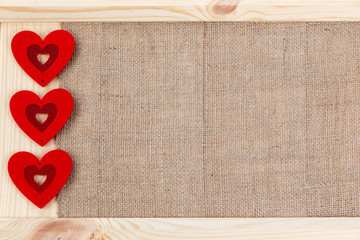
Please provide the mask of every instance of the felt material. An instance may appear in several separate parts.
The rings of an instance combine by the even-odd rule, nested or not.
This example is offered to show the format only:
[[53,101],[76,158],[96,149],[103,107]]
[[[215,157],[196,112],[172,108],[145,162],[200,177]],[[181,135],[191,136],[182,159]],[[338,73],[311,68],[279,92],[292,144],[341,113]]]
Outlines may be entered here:
[[[43,50],[39,45],[37,45],[33,44],[28,47],[27,51],[27,55],[31,63],[42,73],[44,73],[55,61],[57,59],[59,50],[57,46],[53,44],[46,45]],[[43,65],[38,59],[38,55],[40,54],[49,54],[49,58]]]
[[[48,164],[44,166],[43,166],[39,169],[38,167],[32,166],[27,166],[24,170],[24,176],[26,181],[30,186],[32,189],[41,194],[42,192],[46,190],[53,181],[56,175],[56,168],[52,165]],[[41,184],[39,185],[35,180],[35,176],[37,175],[45,175],[46,177],[45,181]]]
[[339,217],[360,216],[360,148],[359,144],[360,128],[360,40],[360,23],[347,22],[269,23],[64,23],[61,27],[74,35],[77,45],[74,56],[60,76],[60,86],[71,91],[75,100],[75,108],[69,122],[57,136],[57,146],[69,152],[74,157],[74,173],[59,196],[59,216],[64,217]]
[[[64,89],[55,89],[45,94],[45,96],[41,99],[34,93],[30,91],[19,91],[13,95],[10,101],[10,111],[14,120],[21,129],[34,141],[41,146],[45,146],[58,132],[68,120],[73,109],[73,99],[71,94]],[[46,112],[48,115],[47,119],[41,124],[36,118],[36,114],[41,114]]]
[[[46,86],[49,82],[55,78],[58,74],[66,65],[70,59],[73,53],[75,45],[74,39],[71,34],[63,30],[57,30],[50,33],[43,39],[35,33],[30,31],[22,31],[16,34],[12,39],[11,46],[14,57],[22,69],[35,81],[42,87]],[[49,58],[45,63],[41,63],[38,59],[38,54],[49,54]]]
[[[57,113],[57,109],[56,105],[52,103],[47,103],[49,104],[45,104],[41,109],[37,104],[32,104],[28,105],[25,109],[25,114],[27,118],[33,126],[41,132],[42,132],[49,127],[56,117]],[[37,114],[42,114],[44,113],[48,115],[46,119],[43,123],[39,122],[37,118],[36,117]]]
[[[20,192],[39,208],[43,208],[47,203],[51,201],[62,188],[66,182],[70,175],[72,167],[72,159],[65,151],[59,150],[54,150],[45,154],[40,160],[34,155],[28,152],[18,152],[11,156],[8,163],[8,171],[11,179]],[[46,180],[41,184],[36,183],[34,179],[35,175],[46,175]]]

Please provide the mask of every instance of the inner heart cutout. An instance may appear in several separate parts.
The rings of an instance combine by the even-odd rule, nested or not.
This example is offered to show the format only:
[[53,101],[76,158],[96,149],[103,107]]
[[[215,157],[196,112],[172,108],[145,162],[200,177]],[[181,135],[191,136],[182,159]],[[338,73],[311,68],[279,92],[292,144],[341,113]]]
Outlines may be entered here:
[[48,114],[46,113],[37,113],[36,116],[37,121],[42,124],[45,122],[48,117]]
[[[56,174],[56,170],[54,166],[50,165],[46,165],[39,169],[34,166],[29,166],[24,169],[24,175],[27,182],[33,189],[39,193],[41,193],[51,184],[54,179]],[[45,175],[47,177],[46,178],[44,182],[40,184],[35,181],[35,176]]]
[[[52,103],[47,103],[49,104],[45,104],[41,109],[38,105],[34,104],[30,104],[27,108],[26,106],[25,113],[26,115],[28,120],[32,123],[32,125],[40,131],[42,132],[53,122],[56,117],[57,113],[57,109],[56,105]],[[47,114],[47,119],[43,122],[39,121],[38,116],[41,114]]]
[[39,54],[37,55],[37,59],[41,64],[45,64],[49,59],[50,55],[48,54]]
[[46,180],[47,176],[45,175],[36,175],[34,176],[34,180],[38,185],[42,185]]
[[[28,47],[27,51],[27,55],[31,63],[39,70],[43,73],[44,72],[53,64],[58,56],[59,50],[57,46],[53,44],[50,44],[42,48],[38,45],[32,45]],[[43,64],[40,60],[39,62],[39,57],[41,61],[42,54],[43,55],[49,55],[49,57]]]
[[[11,179],[20,192],[39,208],[42,208],[50,202],[63,187],[70,175],[72,168],[72,161],[70,156],[65,151],[59,150],[53,150],[44,155],[41,160],[29,152],[18,152],[11,156],[8,163],[8,171]],[[46,175],[46,179],[42,184],[38,184],[34,179],[36,175]]]
[[[40,85],[44,87],[53,79],[55,78],[66,65],[71,58],[75,47],[75,42],[73,37],[69,32],[62,30],[57,30],[50,33],[43,39],[35,33],[31,31],[21,31],[14,36],[11,43],[11,49],[16,60],[22,69],[33,79]],[[39,55],[49,55],[48,61],[43,62],[39,60]]]
[[[73,99],[70,93],[63,89],[55,89],[47,93],[41,100],[35,93],[28,91],[19,91],[13,95],[10,101],[10,110],[13,117],[18,126],[33,140],[41,146],[43,146],[49,142],[65,124],[70,116],[73,108]],[[37,119],[37,114],[48,114],[46,119],[43,123]]]

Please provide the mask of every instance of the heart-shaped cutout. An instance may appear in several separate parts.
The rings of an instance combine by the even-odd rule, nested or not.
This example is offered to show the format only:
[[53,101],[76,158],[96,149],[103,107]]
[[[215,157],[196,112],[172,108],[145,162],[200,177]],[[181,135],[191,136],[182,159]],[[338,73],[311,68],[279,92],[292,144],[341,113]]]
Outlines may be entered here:
[[36,116],[36,120],[41,124],[43,124],[46,120],[48,118],[49,114],[45,113],[37,113]]
[[[43,208],[47,203],[51,201],[62,188],[66,182],[70,175],[72,167],[72,161],[70,156],[65,151],[59,150],[53,150],[44,155],[40,161],[36,156],[28,152],[20,152],[16,153],[9,159],[8,166],[8,171],[11,179],[20,192],[39,208]],[[46,179],[42,184],[38,184],[35,180],[35,175],[46,175]]]
[[34,181],[40,186],[46,181],[47,177],[47,175],[34,175]]
[[[33,189],[39,193],[41,193],[51,184],[54,179],[56,173],[56,169],[51,165],[46,165],[40,168],[40,169],[34,166],[29,166],[24,169],[24,175],[27,182]],[[43,178],[42,176],[45,176],[44,182],[40,182],[41,184],[38,183],[35,178],[37,176]]]
[[[69,32],[62,30],[57,30],[50,33],[42,40],[40,36],[31,31],[23,31],[16,34],[12,40],[11,46],[14,57],[22,69],[33,79],[40,85],[44,87],[53,79],[54,79],[65,66],[71,58],[75,47],[75,42],[73,37]],[[43,60],[43,55],[49,55],[48,59]]]
[[[59,50],[57,46],[53,44],[46,45],[43,49],[38,45],[33,44],[28,47],[27,51],[27,55],[30,61],[37,69],[43,73],[55,62],[57,57],[58,57]],[[47,60],[46,61],[45,61],[41,59],[43,55],[44,56],[43,58]],[[46,59],[47,54],[49,56],[48,59]],[[41,61],[39,61],[39,56]]]
[[[70,116],[73,108],[73,99],[70,93],[63,89],[55,89],[47,93],[41,100],[35,93],[28,91],[19,91],[13,95],[10,101],[10,111],[15,121],[22,130],[32,139],[41,146],[43,146],[50,141],[65,124]],[[38,121],[37,116],[39,114],[47,114],[47,119],[43,122]]]
[[[27,119],[31,122],[33,126],[39,130],[41,132],[48,128],[49,125],[53,122],[56,117],[57,113],[57,109],[56,105],[52,103],[47,103],[49,104],[45,104],[41,109],[38,105],[34,104],[30,104],[30,105],[26,107],[25,112]],[[39,117],[44,115],[48,117],[42,122],[43,119]]]
[[38,54],[37,56],[37,60],[43,65],[49,60],[50,54]]

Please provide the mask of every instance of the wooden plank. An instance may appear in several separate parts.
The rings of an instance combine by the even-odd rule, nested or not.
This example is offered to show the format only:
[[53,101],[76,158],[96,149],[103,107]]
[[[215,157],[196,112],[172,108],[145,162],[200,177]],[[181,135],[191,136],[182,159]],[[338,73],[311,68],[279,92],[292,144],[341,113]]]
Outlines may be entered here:
[[0,239],[4,240],[9,239],[9,240],[36,239],[38,240],[43,239],[51,240],[52,239],[57,240],[74,239],[78,240],[85,239],[90,239],[91,236],[96,229],[96,226],[90,221],[83,219],[40,219],[42,218],[35,219],[31,219],[19,218],[17,219],[0,219]]
[[62,21],[220,21],[224,20],[229,21],[295,21],[324,20],[329,21],[352,20],[360,20],[360,0],[243,0],[132,0],[106,0],[102,1],[90,0],[79,0],[75,1],[67,0],[19,0],[15,1],[5,0],[0,0],[0,21],[53,21],[57,22]]
[[19,151],[27,151],[32,153],[41,158],[46,152],[57,148],[54,139],[43,148],[38,145],[25,135],[12,119],[9,108],[9,102],[12,95],[19,90],[30,90],[42,96],[50,90],[58,87],[58,79],[54,80],[47,86],[43,88],[34,82],[20,67],[16,62],[11,51],[11,38],[18,32],[22,30],[31,30],[36,32],[43,37],[53,30],[61,28],[59,23],[2,23],[0,30],[0,185],[1,189],[0,194],[0,217],[57,217],[57,203],[55,199],[42,210],[38,208],[27,200],[16,188],[11,181],[8,174],[7,167],[8,160],[11,155]]
[[38,219],[0,219],[0,239],[5,240],[9,239],[13,240],[32,239],[40,240],[59,239],[63,240],[72,239],[80,240],[84,239],[99,239],[103,240],[107,239],[138,240],[177,240],[181,239],[192,240],[206,240],[210,239],[233,240],[263,240],[272,239],[312,240],[329,239],[356,240],[360,238],[360,218],[345,218],[279,219],[48,219],[40,218]]

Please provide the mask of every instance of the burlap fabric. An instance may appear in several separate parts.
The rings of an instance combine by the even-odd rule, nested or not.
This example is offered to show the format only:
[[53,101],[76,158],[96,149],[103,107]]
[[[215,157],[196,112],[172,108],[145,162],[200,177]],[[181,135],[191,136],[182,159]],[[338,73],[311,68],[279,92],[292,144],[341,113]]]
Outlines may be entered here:
[[76,41],[76,51],[71,61],[60,76],[60,87],[70,90],[75,100],[75,108],[70,120],[57,137],[57,147],[70,153],[74,162],[74,169],[68,182],[59,195],[59,216],[64,217],[293,217],[360,216],[360,39],[360,23],[311,23],[63,23],[62,28],[72,33]]

